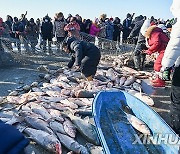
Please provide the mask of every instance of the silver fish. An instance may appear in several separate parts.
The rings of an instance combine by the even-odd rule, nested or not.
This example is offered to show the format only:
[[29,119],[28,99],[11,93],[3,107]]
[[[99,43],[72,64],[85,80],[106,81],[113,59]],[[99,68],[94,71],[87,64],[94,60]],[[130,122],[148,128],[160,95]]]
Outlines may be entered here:
[[63,127],[65,131],[70,137],[75,138],[76,134],[76,129],[74,125],[73,123],[72,125],[72,122],[66,118],[63,124]]
[[63,121],[64,123],[64,119],[61,115],[61,112],[59,110],[53,109],[47,109],[49,113],[52,117],[54,119],[62,123]]
[[119,87],[120,86],[121,86],[125,83],[126,79],[126,77],[122,76],[120,79]]
[[99,140],[94,126],[86,121],[83,120],[79,117],[73,115],[70,111],[66,111],[66,113],[65,113],[71,120],[76,127],[79,132],[90,142],[96,145],[99,145]]
[[76,141],[72,138],[68,136],[63,134],[57,133],[57,135],[61,143],[68,149],[76,153],[81,154],[89,154],[89,153],[86,148],[82,145],[81,145]]
[[63,124],[59,123],[55,121],[51,121],[50,123],[49,121],[49,125],[51,129],[55,132],[60,132],[58,133],[66,134],[66,133],[63,127]]
[[152,98],[144,93],[141,93],[134,90],[129,90],[131,89],[127,90],[127,92],[131,94],[132,95],[133,95],[145,103],[150,106],[153,106],[154,104],[154,102]]
[[132,84],[135,80],[135,77],[133,76],[129,76],[126,80],[124,84],[124,86],[128,86]]
[[87,90],[81,89],[82,90],[75,91],[74,95],[75,93],[75,97],[80,98],[94,98],[94,94],[96,93],[88,91]]
[[48,124],[44,121],[42,119],[38,119],[37,117],[28,116],[26,117],[25,118],[26,123],[33,127],[34,128],[45,131],[50,134],[54,134],[52,130],[50,129]]
[[116,75],[115,71],[111,68],[107,70],[109,71],[106,72],[107,79],[108,77],[111,81],[115,81],[116,77]]
[[68,106],[73,109],[77,109],[78,107],[78,105],[77,105],[72,102],[71,102],[67,99],[59,101],[65,106]]
[[48,112],[43,106],[38,105],[37,107],[32,108],[32,111],[37,114],[41,115],[45,120],[51,119],[52,117]]
[[134,116],[130,114],[126,113],[127,119],[133,127],[139,131],[144,134],[150,135],[150,133],[151,135],[150,130],[146,124],[141,120]]
[[32,139],[42,146],[49,150],[50,151],[58,154],[62,154],[61,144],[57,138],[53,135],[51,135],[46,132],[41,130],[37,130],[32,128],[26,128],[24,131],[25,133],[29,135],[31,139]]

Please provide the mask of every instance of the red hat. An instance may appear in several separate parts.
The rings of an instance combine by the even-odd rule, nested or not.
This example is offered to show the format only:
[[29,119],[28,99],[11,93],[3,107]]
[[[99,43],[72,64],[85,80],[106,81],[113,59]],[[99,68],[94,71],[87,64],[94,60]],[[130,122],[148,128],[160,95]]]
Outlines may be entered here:
[[113,18],[112,17],[108,20],[113,21]]

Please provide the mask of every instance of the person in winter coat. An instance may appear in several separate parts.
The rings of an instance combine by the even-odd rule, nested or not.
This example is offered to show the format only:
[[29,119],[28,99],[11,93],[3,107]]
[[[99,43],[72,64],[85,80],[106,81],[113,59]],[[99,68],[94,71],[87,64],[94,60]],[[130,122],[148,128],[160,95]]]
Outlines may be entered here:
[[132,15],[128,13],[126,18],[123,22],[123,35],[122,36],[123,42],[126,42],[128,37],[130,33],[132,28],[131,27],[131,26],[133,15],[131,16]]
[[68,36],[71,37],[81,38],[80,37],[80,27],[78,23],[77,24],[77,20],[76,17],[71,17],[70,19],[70,23],[67,24],[64,28],[65,31],[68,32]]
[[80,41],[75,38],[71,37],[69,38],[67,38],[65,42],[63,44],[63,50],[66,52],[71,54],[71,59],[69,63],[68,62],[68,67],[71,69],[75,62],[76,68],[76,69],[80,70],[84,75],[87,79],[88,81],[92,81],[93,80],[93,76],[96,74],[97,68],[98,63],[99,65],[100,58],[101,56],[100,51],[94,44],[83,41]]
[[87,19],[87,21],[86,19],[84,23],[85,33],[89,34],[90,32],[90,28],[92,24],[92,21],[89,19]]
[[43,19],[43,21],[41,27],[41,31],[43,42],[43,49],[45,53],[47,49],[46,48],[46,44],[48,40],[48,48],[49,52],[52,52],[51,47],[52,40],[53,34],[53,25],[49,16],[47,14]]
[[[35,22],[34,23],[34,19],[32,17],[28,22],[25,28],[26,37],[28,42],[30,43],[32,50],[32,52],[35,52],[35,46],[37,45],[38,41],[38,35],[39,29]],[[25,47],[28,49],[29,47],[30,46]]]
[[170,119],[172,128],[174,129],[176,133],[180,135],[180,27],[180,1],[178,0],[173,0],[172,6],[171,7],[171,11],[175,18],[177,18],[177,21],[172,27],[171,35],[170,40],[165,51],[164,56],[162,60],[162,66],[161,71],[166,74],[166,71],[171,68],[174,67],[176,67],[175,68],[172,80],[171,90],[171,94],[170,99],[171,97],[170,114]]
[[146,44],[145,33],[148,28],[149,26],[150,28],[150,21],[152,20],[148,19],[146,20],[145,20],[140,30],[139,37],[138,35],[138,40],[134,51],[134,55],[133,59],[134,63],[134,66],[136,70],[143,70],[144,66],[144,62],[146,57],[146,54],[141,51],[146,50],[147,50]]
[[95,20],[91,25],[89,34],[93,36],[97,36],[100,31],[101,30],[98,26],[99,21],[97,17]]
[[106,14],[102,14],[99,19],[99,26],[101,30],[100,31],[98,35],[98,36],[102,38],[106,38],[106,25],[105,21],[107,16]]
[[106,39],[113,40],[113,37],[114,27],[113,23],[110,19],[106,19],[105,23],[106,25]]
[[137,42],[137,38],[139,35],[140,30],[144,22],[144,17],[141,15],[135,18],[137,19],[134,21],[134,25],[133,29],[132,29],[130,34],[129,34],[128,38],[133,39],[134,39],[135,45]]
[[55,15],[55,20],[53,26],[53,34],[57,39],[57,47],[58,49],[56,50],[60,51],[60,45],[61,43],[64,39],[66,35],[66,33],[64,29],[64,28],[66,25],[67,24],[64,18],[64,16],[62,12],[60,12]]
[[119,22],[121,22],[119,18],[117,17],[116,16],[113,22],[114,27],[113,36],[113,40],[116,41],[120,42],[120,35],[123,28],[122,24]]
[[12,25],[12,37],[16,39],[18,41],[15,42],[15,46],[17,46],[19,52],[21,52],[21,45],[19,37],[20,33],[19,26],[20,28],[19,24],[20,26],[20,23],[17,17],[14,17],[14,21]]
[[[162,59],[164,55],[164,52],[168,43],[169,39],[167,35],[164,33],[162,29],[154,25],[148,28],[145,34],[145,36],[148,40],[148,44],[149,46],[148,50],[145,51],[145,53],[151,55],[153,53],[158,52],[159,54],[157,58],[154,63],[154,71],[157,72],[157,75],[160,71],[162,66],[161,63]],[[155,79],[150,82],[152,82],[152,86],[157,87],[165,87],[165,81],[160,77],[160,73]]]
[[77,14],[75,17],[76,17],[76,20],[80,27],[80,32],[85,32],[85,26],[83,22],[82,21],[82,17],[81,16]]

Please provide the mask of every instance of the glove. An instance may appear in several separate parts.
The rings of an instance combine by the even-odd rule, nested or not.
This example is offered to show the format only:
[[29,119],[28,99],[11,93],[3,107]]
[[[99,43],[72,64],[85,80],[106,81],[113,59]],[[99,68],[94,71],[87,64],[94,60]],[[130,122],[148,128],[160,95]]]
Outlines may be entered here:
[[163,80],[167,81],[171,80],[170,79],[171,68],[166,69],[164,72],[163,70],[162,76]]

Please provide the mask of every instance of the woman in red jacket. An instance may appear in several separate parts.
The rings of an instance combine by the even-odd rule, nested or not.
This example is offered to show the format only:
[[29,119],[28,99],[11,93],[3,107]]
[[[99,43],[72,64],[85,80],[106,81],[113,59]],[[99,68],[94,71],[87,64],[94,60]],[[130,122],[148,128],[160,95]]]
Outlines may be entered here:
[[[153,53],[158,52],[159,54],[157,58],[154,63],[154,69],[156,72],[160,72],[161,66],[162,68],[161,62],[164,55],[165,50],[169,40],[168,36],[164,33],[162,29],[157,27],[158,26],[152,25],[154,26],[149,27],[146,32],[145,37],[147,38],[149,47],[145,52],[146,53],[150,55]],[[165,81],[160,78],[159,75],[155,79],[150,82],[152,82],[152,86],[157,87],[164,87],[165,85]]]

